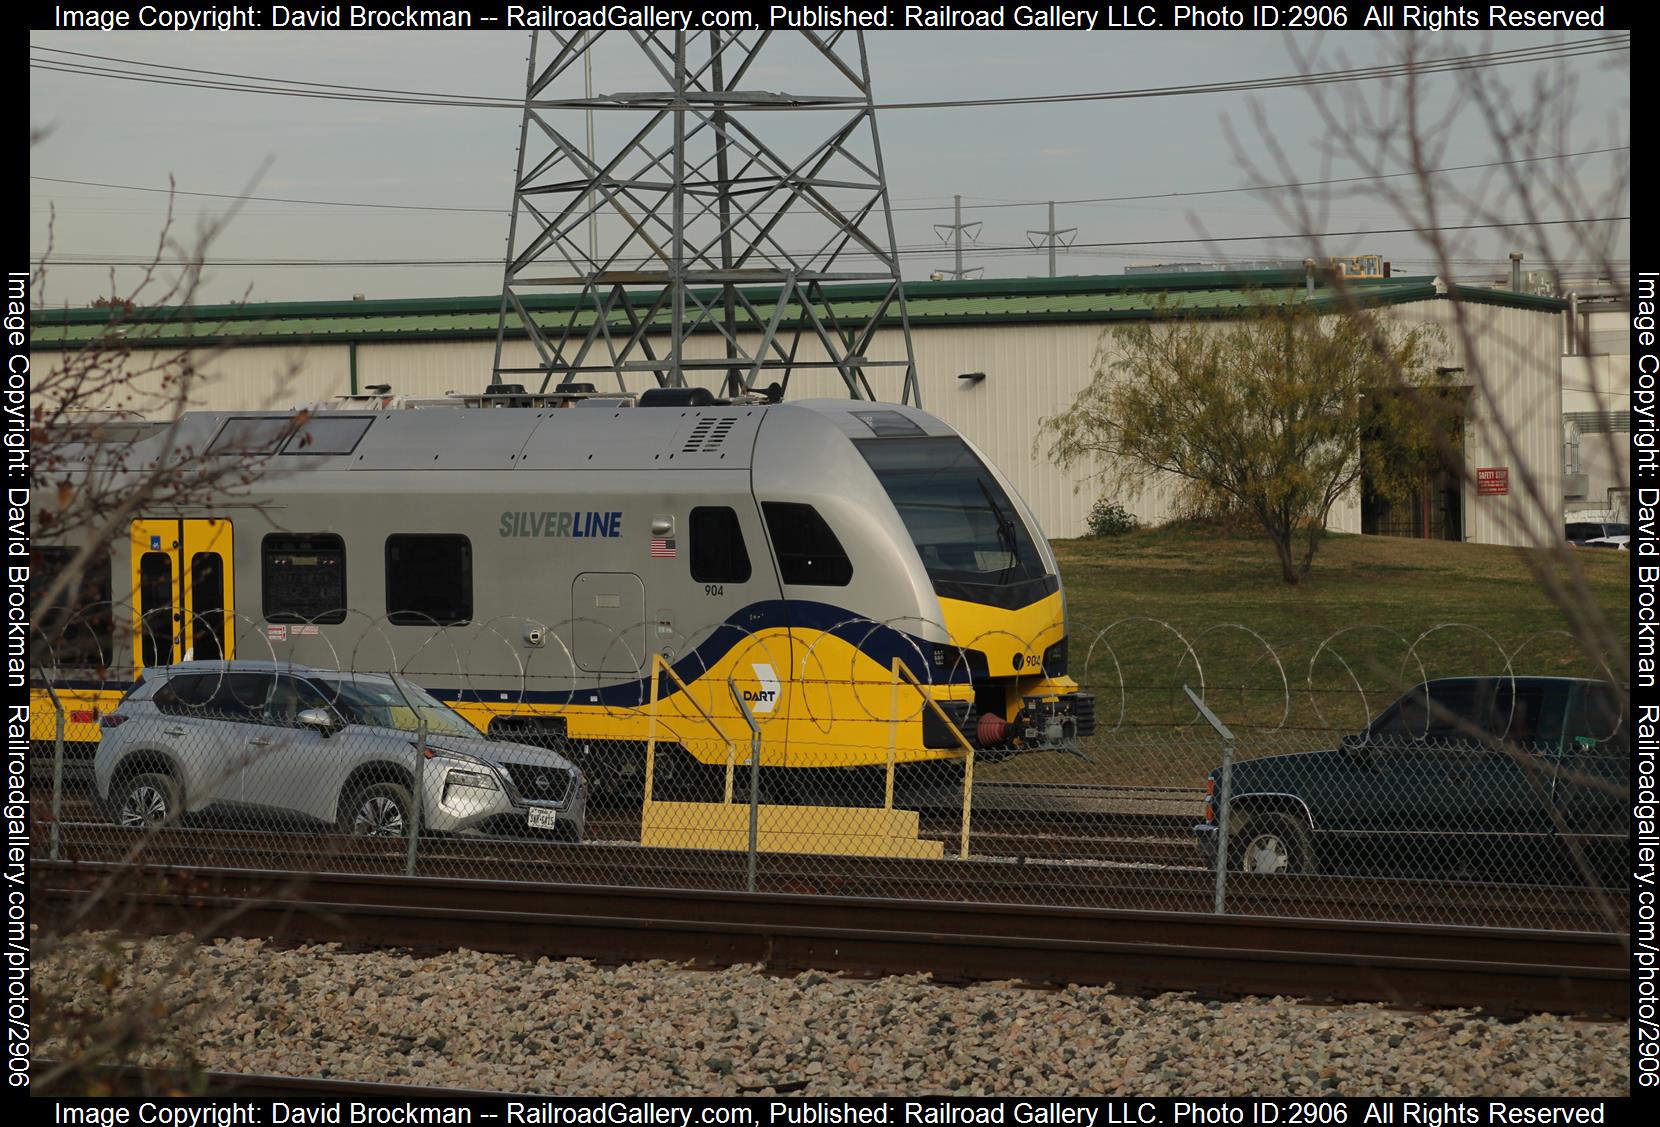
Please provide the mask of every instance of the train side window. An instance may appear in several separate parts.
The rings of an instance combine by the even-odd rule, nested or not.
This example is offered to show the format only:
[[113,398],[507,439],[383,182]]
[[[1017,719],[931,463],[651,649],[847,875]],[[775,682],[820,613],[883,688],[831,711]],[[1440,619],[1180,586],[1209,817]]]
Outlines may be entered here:
[[282,450],[282,455],[343,455],[352,453],[373,420],[368,418],[323,416],[309,418],[285,444]]
[[73,548],[50,546],[31,549],[29,575],[30,603],[37,624],[30,645],[40,649],[35,662],[61,668],[106,669],[112,662],[114,631],[111,558],[107,552],[94,553],[73,585],[60,596],[52,607],[42,607],[39,599],[68,566],[77,552]]
[[223,657],[223,641],[225,625],[223,570],[222,557],[216,552],[198,552],[191,558],[192,609],[191,651],[195,660],[215,660]]
[[267,622],[336,624],[346,621],[345,549],[342,537],[335,534],[269,534],[262,541],[262,611]]
[[762,506],[769,534],[779,562],[782,583],[791,585],[844,586],[850,582],[853,570],[851,563],[832,530],[813,506],[799,503],[764,502]]
[[720,583],[726,582],[743,583],[750,579],[752,571],[737,513],[730,507],[698,507],[692,509],[690,515],[690,563],[692,579],[699,582]]
[[211,455],[250,454],[272,454],[292,432],[295,422],[294,416],[259,416],[255,417],[234,417],[227,419],[207,448],[207,453]]
[[171,665],[173,658],[173,585],[172,556],[162,552],[145,552],[140,561],[140,605],[143,663],[146,667]]
[[401,534],[386,538],[386,609],[389,622],[401,625],[462,625],[473,619],[473,584],[470,540],[464,535],[438,534]]

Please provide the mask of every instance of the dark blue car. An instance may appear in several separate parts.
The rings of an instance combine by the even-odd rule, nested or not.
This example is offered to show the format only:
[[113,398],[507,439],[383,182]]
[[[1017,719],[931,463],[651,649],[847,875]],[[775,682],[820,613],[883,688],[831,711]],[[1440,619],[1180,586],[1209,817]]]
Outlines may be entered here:
[[[1614,881],[1626,866],[1630,783],[1629,724],[1618,689],[1599,681],[1551,677],[1441,678],[1418,685],[1388,707],[1361,733],[1345,737],[1336,749],[1236,761],[1231,771],[1226,855],[1230,869],[1272,873],[1345,873],[1392,876],[1452,876],[1525,882]],[[1216,866],[1220,771],[1210,776],[1203,822],[1193,827],[1207,865]]]

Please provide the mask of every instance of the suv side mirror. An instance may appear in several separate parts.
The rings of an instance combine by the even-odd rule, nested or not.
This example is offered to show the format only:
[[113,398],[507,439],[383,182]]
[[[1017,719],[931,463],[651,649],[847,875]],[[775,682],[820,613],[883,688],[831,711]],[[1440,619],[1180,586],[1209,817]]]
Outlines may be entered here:
[[1341,750],[1348,755],[1359,758],[1367,756],[1370,750],[1370,735],[1366,732],[1347,734],[1341,738],[1340,743]]
[[328,710],[321,708],[312,708],[301,711],[297,717],[297,722],[301,726],[317,730],[322,736],[327,737],[340,726],[338,721]]

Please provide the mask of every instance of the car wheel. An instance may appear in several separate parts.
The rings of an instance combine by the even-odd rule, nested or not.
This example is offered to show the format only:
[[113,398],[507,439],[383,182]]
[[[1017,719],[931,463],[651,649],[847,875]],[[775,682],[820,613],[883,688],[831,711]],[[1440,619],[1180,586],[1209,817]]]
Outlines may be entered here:
[[356,836],[404,837],[409,831],[413,806],[410,790],[399,783],[381,782],[358,789],[343,807],[340,828],[342,832]]
[[177,782],[169,776],[161,773],[150,772],[137,775],[128,780],[119,788],[113,804],[114,819],[119,825],[137,828],[147,828],[163,825],[176,820],[182,812],[182,796]]
[[1230,867],[1237,871],[1257,873],[1307,873],[1313,871],[1312,849],[1308,829],[1297,819],[1285,814],[1259,814],[1250,817],[1242,829],[1233,834],[1233,842],[1230,848]]

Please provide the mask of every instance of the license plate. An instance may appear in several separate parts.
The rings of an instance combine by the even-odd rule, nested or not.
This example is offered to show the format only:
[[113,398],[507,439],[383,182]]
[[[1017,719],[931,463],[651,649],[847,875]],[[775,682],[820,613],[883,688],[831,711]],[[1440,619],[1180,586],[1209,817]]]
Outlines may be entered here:
[[554,828],[556,824],[556,811],[552,809],[540,808],[529,808],[528,813],[528,824],[530,828],[540,828],[547,829]]

